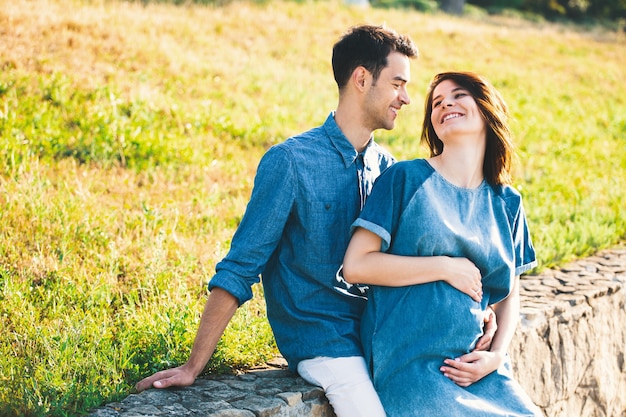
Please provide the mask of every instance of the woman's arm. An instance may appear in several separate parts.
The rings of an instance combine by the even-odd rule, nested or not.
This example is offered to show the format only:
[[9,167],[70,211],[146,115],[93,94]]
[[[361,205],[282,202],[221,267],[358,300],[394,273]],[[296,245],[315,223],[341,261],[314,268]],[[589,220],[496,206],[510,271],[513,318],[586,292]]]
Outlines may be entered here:
[[471,297],[479,303],[482,296],[482,287],[480,271],[472,262],[465,258],[456,258],[444,256],[434,256],[420,257],[395,255],[381,252],[381,237],[363,228],[357,228],[353,235],[348,247],[344,258],[343,271],[344,279],[350,283],[354,283],[397,287],[437,281],[444,281]]
[[514,279],[513,287],[508,297],[493,306],[498,318],[498,330],[494,336],[490,351],[502,355],[503,361],[515,333],[518,324],[520,312],[520,302],[519,287],[520,277],[516,276]]

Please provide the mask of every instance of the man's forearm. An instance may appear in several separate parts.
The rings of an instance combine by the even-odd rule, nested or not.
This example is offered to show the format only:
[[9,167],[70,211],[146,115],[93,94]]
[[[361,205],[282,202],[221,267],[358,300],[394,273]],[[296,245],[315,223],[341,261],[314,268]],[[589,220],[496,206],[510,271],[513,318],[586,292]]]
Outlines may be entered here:
[[220,288],[214,288],[207,299],[192,349],[192,351],[186,365],[196,376],[202,372],[213,354],[219,340],[238,307],[238,300],[228,292]]

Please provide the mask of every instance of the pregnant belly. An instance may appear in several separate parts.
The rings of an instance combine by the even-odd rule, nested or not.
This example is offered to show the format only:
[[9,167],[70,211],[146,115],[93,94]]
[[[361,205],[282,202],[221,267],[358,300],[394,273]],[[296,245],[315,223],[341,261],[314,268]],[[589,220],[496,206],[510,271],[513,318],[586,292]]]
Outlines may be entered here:
[[387,355],[408,355],[415,359],[422,358],[440,359],[459,356],[472,350],[476,342],[482,334],[484,311],[480,303],[473,301],[468,295],[461,292],[444,282],[435,282],[426,284],[398,288],[382,287],[372,288],[362,324],[364,332],[363,337],[365,343],[369,337],[365,331],[370,328],[373,351]]

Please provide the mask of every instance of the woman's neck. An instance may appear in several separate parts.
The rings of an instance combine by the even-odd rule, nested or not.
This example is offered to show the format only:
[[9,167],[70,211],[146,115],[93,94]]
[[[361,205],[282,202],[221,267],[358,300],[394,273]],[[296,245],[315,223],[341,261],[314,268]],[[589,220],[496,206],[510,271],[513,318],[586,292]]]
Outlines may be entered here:
[[440,155],[433,157],[428,160],[432,167],[449,182],[459,187],[466,188],[476,188],[483,182],[484,178],[483,168],[484,158],[484,151],[475,146],[466,146],[464,147],[445,147],[444,151]]

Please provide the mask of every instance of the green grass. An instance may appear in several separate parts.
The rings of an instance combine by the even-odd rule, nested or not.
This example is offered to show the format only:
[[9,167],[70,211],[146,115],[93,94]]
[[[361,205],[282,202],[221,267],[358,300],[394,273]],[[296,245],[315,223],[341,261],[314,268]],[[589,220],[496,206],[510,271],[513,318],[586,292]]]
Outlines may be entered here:
[[[385,23],[411,35],[421,49],[421,58],[412,64],[411,105],[402,110],[395,131],[377,133],[378,140],[402,159],[425,155],[418,142],[426,84],[436,72],[458,68],[483,73],[501,90],[511,108],[519,158],[515,168],[515,185],[522,191],[541,268],[553,266],[616,244],[626,238],[626,152],[626,87],[623,83],[626,52],[624,36],[597,28],[587,30],[476,14],[464,19],[400,10],[350,9],[333,2],[302,3],[232,4],[223,8],[67,0],[37,2],[0,0],[0,291],[0,415],[51,416],[78,415],[95,406],[129,395],[135,382],[154,371],[182,363],[188,356],[215,264],[226,254],[232,235],[245,209],[257,163],[266,148],[290,135],[321,123],[337,101],[330,66],[331,45],[348,26],[363,23]],[[265,315],[261,288],[255,287],[256,298],[238,310],[206,371],[227,372],[260,364],[277,353]]]

